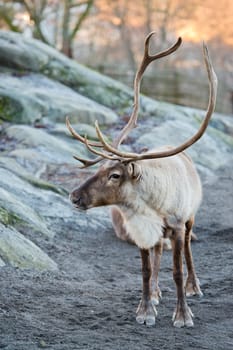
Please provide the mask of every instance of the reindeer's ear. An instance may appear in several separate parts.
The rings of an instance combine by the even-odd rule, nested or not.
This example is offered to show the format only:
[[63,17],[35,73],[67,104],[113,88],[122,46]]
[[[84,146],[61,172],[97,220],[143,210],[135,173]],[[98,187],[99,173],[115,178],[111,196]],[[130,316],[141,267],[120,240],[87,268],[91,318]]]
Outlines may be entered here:
[[136,162],[130,162],[127,167],[128,171],[129,174],[131,178],[138,180],[141,176],[141,166]]

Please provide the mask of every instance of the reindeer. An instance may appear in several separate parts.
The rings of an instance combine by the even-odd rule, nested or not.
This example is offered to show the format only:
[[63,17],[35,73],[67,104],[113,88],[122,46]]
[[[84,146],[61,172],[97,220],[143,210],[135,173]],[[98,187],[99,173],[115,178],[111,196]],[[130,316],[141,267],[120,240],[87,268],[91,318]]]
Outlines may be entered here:
[[[162,251],[162,240],[164,236],[169,237],[171,241],[173,254],[173,277],[177,292],[177,302],[173,317],[173,326],[178,327],[193,327],[193,315],[186,301],[186,296],[195,295],[203,296],[195,270],[190,245],[192,229],[195,215],[200,205],[202,197],[202,191],[201,182],[192,160],[183,151],[199,140],[205,131],[215,107],[217,87],[217,79],[211,63],[206,45],[203,42],[203,53],[209,81],[209,101],[206,114],[198,131],[189,139],[177,147],[168,146],[141,153],[125,152],[118,148],[133,128],[136,127],[139,107],[140,84],[144,71],[151,62],[171,54],[178,49],[181,43],[181,38],[169,49],[154,55],[149,55],[149,43],[154,31],[146,37],[143,58],[135,77],[134,84],[134,107],[128,122],[111,144],[107,142],[96,121],[95,126],[99,141],[91,141],[77,133],[66,118],[67,126],[73,137],[86,146],[88,150],[98,156],[93,159],[85,159],[75,156],[73,157],[82,163],[82,168],[88,167],[104,160],[98,171],[78,188],[70,194],[70,198],[75,207],[82,210],[86,210],[95,207],[113,205],[113,223],[119,220],[118,229],[122,230],[140,248],[142,267],[142,297],[136,312],[136,320],[139,324],[154,325],[157,313],[156,308],[161,297],[161,293],[158,282],[158,276]],[[182,257],[183,253],[187,267],[187,278],[184,284]]]

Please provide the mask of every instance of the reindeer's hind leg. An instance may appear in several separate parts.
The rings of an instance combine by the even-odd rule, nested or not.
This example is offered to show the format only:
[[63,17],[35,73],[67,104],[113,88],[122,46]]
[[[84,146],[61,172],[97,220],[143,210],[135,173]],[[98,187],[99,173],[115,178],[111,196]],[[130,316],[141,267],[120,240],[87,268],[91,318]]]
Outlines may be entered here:
[[203,294],[201,290],[199,285],[199,281],[196,275],[192,256],[191,245],[191,241],[192,227],[194,222],[194,218],[191,218],[190,220],[186,222],[185,227],[185,235],[184,252],[188,275],[186,280],[186,284],[185,288],[187,297],[188,296],[197,295],[202,296]]

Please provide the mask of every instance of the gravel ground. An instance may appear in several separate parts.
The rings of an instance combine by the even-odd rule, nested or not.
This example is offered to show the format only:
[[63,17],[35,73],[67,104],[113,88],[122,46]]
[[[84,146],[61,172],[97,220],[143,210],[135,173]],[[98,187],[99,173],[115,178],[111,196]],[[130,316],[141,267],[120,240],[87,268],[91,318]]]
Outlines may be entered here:
[[164,252],[160,276],[160,285],[164,296],[158,308],[158,315],[156,325],[152,327],[137,324],[135,320],[135,312],[140,299],[141,289],[140,255],[137,248],[121,241],[116,238],[110,225],[104,231],[93,234],[83,232],[78,234],[75,230],[64,222],[51,222],[51,226],[56,226],[57,233],[54,242],[41,242],[41,246],[59,265],[59,272],[39,273],[34,271],[14,269],[8,266],[1,268],[0,311],[0,348],[10,350],[32,350],[41,348],[59,350],[92,349],[132,350],[143,349],[191,349],[228,350],[233,349],[233,223],[232,215],[233,203],[233,173],[231,168],[219,169],[215,182],[204,184],[204,200],[196,221],[195,231],[199,239],[193,243],[193,252],[196,268],[204,295],[202,298],[195,297],[189,298],[188,302],[194,314],[194,328],[175,329],[172,325],[171,318],[176,303],[175,288],[172,278],[172,265],[171,252]]

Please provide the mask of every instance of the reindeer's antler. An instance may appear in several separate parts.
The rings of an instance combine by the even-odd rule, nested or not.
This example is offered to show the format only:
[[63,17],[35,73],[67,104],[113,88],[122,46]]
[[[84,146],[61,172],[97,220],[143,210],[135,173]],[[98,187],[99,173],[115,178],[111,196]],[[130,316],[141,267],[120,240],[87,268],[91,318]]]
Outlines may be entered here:
[[140,66],[135,76],[134,83],[134,105],[133,110],[128,122],[113,143],[114,147],[117,148],[123,141],[127,136],[131,130],[137,126],[138,111],[140,104],[140,87],[142,78],[145,71],[148,65],[153,61],[171,54],[178,49],[181,44],[182,40],[179,36],[177,41],[173,46],[166,50],[154,55],[149,55],[149,44],[151,37],[157,32],[151,32],[145,39],[144,51],[144,55]]
[[[139,102],[140,86],[143,74],[145,70],[150,63],[155,60],[169,55],[178,49],[182,41],[179,37],[177,41],[173,46],[166,50],[154,55],[149,55],[149,43],[151,38],[156,32],[151,32],[145,39],[144,51],[144,55],[142,61],[138,70],[135,77],[134,84],[134,107],[128,122],[120,133],[117,137],[113,142],[113,147],[105,142],[101,132],[99,129],[98,124],[96,124],[96,130],[101,142],[97,142],[89,141],[83,137],[74,130],[70,124],[68,117],[66,119],[66,123],[67,127],[71,133],[77,140],[86,145],[89,150],[93,153],[100,156],[92,160],[86,160],[80,157],[74,156],[74,158],[78,160],[83,164],[82,168],[88,167],[95,164],[99,162],[103,159],[111,159],[115,160],[119,158],[105,153],[106,152],[97,151],[92,147],[100,147],[105,149],[106,151],[109,146],[112,150],[116,151],[119,146],[127,136],[132,129],[137,125],[138,112],[139,108]],[[109,151],[109,152],[117,155],[117,153]]]
[[[96,152],[92,147],[100,147],[102,148],[103,146],[101,142],[93,142],[87,141],[87,138],[82,136],[74,130],[69,121],[69,119],[70,118],[66,117],[66,125],[70,132],[72,134],[74,138],[84,144],[90,149],[92,153],[97,154],[97,150]],[[91,159],[85,159],[77,156],[73,156],[76,160],[80,161],[83,165],[79,168],[85,168],[93,165],[99,162],[104,158],[107,158],[107,156],[103,155],[105,156],[100,155],[102,156],[97,158]]]
[[[73,136],[73,137],[79,141],[84,144],[86,144],[86,138],[81,136],[81,135],[74,130],[69,121],[69,119],[70,118],[66,117],[66,125],[70,132]],[[89,140],[89,144],[94,147],[101,147],[101,148],[103,147],[101,142],[92,142],[94,141],[90,142]]]
[[[210,119],[215,107],[217,90],[217,78],[212,65],[209,55],[207,47],[203,42],[203,50],[204,58],[208,75],[209,85],[210,88],[209,93],[209,102],[206,114],[204,119],[198,131],[189,139],[178,147],[168,149],[168,150],[150,153],[144,153],[140,154],[128,152],[123,152],[114,147],[110,145],[106,142],[102,133],[99,128],[97,121],[96,123],[96,131],[105,151],[110,152],[118,157],[119,160],[124,160],[128,161],[139,160],[160,158],[172,156],[179,153],[183,151],[199,140],[204,133],[208,125]],[[103,157],[103,152],[101,154]]]

